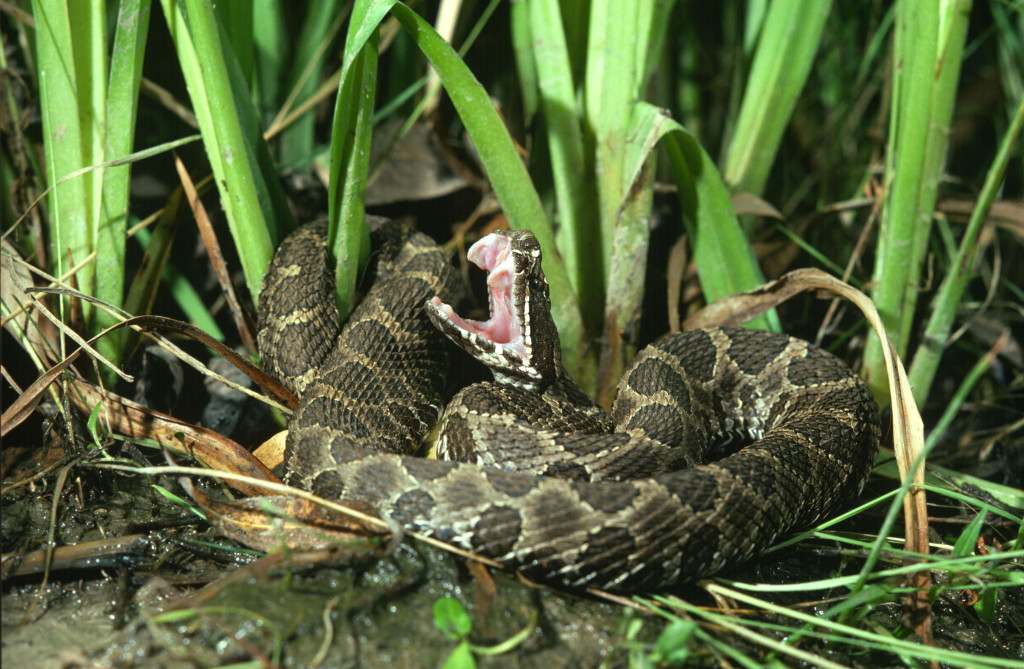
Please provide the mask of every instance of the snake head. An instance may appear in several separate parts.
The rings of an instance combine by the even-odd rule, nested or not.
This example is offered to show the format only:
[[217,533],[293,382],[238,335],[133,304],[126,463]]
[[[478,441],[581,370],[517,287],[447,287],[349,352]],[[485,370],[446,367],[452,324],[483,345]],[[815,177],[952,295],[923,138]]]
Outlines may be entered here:
[[467,258],[487,272],[490,318],[484,322],[464,319],[437,296],[427,302],[427,314],[439,330],[491,370],[496,381],[541,390],[554,382],[561,370],[560,351],[557,329],[552,318],[548,286],[541,267],[541,249],[533,233],[527,230],[494,232],[475,243],[468,251]]

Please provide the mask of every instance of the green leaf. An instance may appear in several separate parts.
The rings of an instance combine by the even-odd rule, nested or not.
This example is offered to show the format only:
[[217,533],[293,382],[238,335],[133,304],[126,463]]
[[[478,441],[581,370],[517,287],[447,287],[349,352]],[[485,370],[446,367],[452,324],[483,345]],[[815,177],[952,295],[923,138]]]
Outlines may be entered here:
[[981,620],[987,624],[992,624],[995,618],[999,588],[993,587],[983,587],[978,595],[979,597],[974,605],[974,609]]
[[453,640],[463,640],[468,636],[472,628],[472,620],[461,603],[456,599],[449,597],[444,597],[437,600],[433,605],[434,625]]
[[973,553],[987,514],[983,511],[978,513],[975,517],[965,528],[958,538],[953,548],[952,555],[959,557],[970,555]]
[[444,669],[475,669],[476,665],[471,648],[468,642],[464,641],[456,646],[443,665]]
[[652,655],[655,661],[671,665],[682,665],[690,655],[690,646],[695,637],[698,628],[695,621],[678,619],[672,621],[663,629],[655,643]]
[[[647,147],[662,141],[670,158],[682,208],[685,223],[693,245],[695,260],[703,291],[708,302],[739,292],[753,289],[765,281],[733,210],[729,193],[714,163],[690,132],[661,110],[647,103],[640,102],[635,109],[637,135],[643,138],[642,146]],[[777,317],[773,311],[750,322],[753,328],[780,330]]]

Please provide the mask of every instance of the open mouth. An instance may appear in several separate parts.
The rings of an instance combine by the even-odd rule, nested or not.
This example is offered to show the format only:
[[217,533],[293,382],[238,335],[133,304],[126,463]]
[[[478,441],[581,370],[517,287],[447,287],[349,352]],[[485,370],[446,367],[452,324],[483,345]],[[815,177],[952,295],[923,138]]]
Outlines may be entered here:
[[476,243],[469,249],[467,256],[469,260],[487,272],[487,281],[490,317],[487,321],[476,321],[462,318],[448,305],[443,303],[437,296],[430,301],[450,323],[461,331],[463,337],[469,339],[483,339],[514,353],[519,357],[528,357],[527,346],[518,320],[515,314],[513,293],[514,289],[515,270],[509,238],[501,235],[491,234]]

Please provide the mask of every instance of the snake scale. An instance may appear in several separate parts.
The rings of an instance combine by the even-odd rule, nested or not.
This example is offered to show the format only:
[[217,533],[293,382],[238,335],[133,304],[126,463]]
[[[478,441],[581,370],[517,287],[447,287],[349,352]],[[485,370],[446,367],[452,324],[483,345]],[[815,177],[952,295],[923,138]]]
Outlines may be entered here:
[[[858,494],[872,466],[880,436],[878,409],[865,385],[840,360],[802,340],[759,331],[711,328],[666,335],[640,353],[624,375],[610,416],[594,405],[564,373],[538,245],[530,232],[496,233],[477,243],[468,256],[487,271],[492,317],[483,323],[463,320],[448,305],[460,296],[460,281],[442,250],[423,234],[371,216],[372,284],[347,322],[338,329],[322,223],[303,226],[282,243],[264,279],[259,312],[259,343],[265,367],[295,390],[301,401],[289,424],[285,461],[287,482],[368,509],[399,524],[501,562],[531,578],[567,586],[638,592],[696,579],[757,555],[783,534],[832,513]],[[465,359],[444,342],[445,335],[490,367],[496,381],[460,389],[443,410],[437,460],[413,456],[441,414],[448,366]]]

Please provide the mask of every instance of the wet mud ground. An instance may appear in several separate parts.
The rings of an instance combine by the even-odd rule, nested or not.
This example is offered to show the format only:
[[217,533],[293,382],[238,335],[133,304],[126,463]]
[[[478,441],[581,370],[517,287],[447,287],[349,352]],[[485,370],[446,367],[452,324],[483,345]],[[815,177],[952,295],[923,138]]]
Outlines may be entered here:
[[[300,554],[277,553],[261,558],[220,535],[188,511],[156,492],[143,478],[86,471],[78,484],[67,487],[56,538],[59,546],[93,541],[102,548],[118,537],[141,537],[117,550],[59,560],[46,583],[40,573],[5,578],[3,596],[3,663],[5,667],[173,667],[218,666],[250,661],[285,667],[440,667],[458,643],[436,627],[433,608],[441,598],[454,597],[468,612],[472,627],[468,640],[477,646],[494,646],[527,629],[524,640],[503,655],[475,657],[481,667],[562,667],[630,666],[630,659],[648,657],[667,622],[664,617],[592,597],[528,585],[507,573],[479,576],[460,558],[408,539],[386,557],[378,559],[373,542],[355,544],[310,567]],[[1009,658],[1024,656],[1024,593],[1005,590],[994,623],[983,624],[963,597],[951,592],[940,596],[932,609],[937,643],[963,651]],[[808,542],[770,554],[726,576],[744,580],[788,582],[824,577],[839,569],[848,574],[857,565],[825,542]],[[46,533],[53,497],[24,485],[4,496],[3,519],[4,550]],[[843,665],[858,667],[903,666],[895,654],[860,651],[807,638],[801,647]],[[763,596],[810,613],[826,609],[842,591]],[[903,635],[899,602],[881,602],[869,613],[869,626]],[[711,626],[707,630],[760,663],[771,661],[768,651]],[[684,666],[722,666],[719,657],[706,649],[692,648]],[[674,593],[696,605],[717,606],[704,590],[690,586]],[[734,614],[785,624],[781,617],[737,609]],[[174,478],[162,477],[151,482],[185,496]]]
[[[176,477],[129,475],[92,466],[110,458],[142,464],[164,464],[159,451],[111,440],[104,441],[105,452],[90,448],[85,417],[73,427],[79,441],[72,449],[54,407],[41,405],[53,422],[30,420],[4,440],[2,513],[0,519],[3,546],[2,645],[3,667],[182,667],[227,665],[301,667],[440,667],[459,644],[435,625],[434,606],[444,598],[455,598],[470,615],[469,642],[480,648],[502,644],[526,629],[523,640],[501,655],[475,655],[481,667],[572,667],[665,665],[656,654],[659,637],[669,623],[665,616],[582,593],[567,593],[523,583],[512,573],[479,574],[463,559],[407,538],[391,551],[374,542],[358,541],[325,558],[277,551],[265,557],[225,537],[186,506],[188,495]],[[1024,660],[1024,588],[1003,588],[991,622],[981,621],[967,591],[948,591],[934,596],[932,624],[937,645],[991,657]],[[747,582],[794,583],[856,572],[864,555],[825,539],[806,541],[772,553],[722,576]],[[187,389],[166,400],[184,420],[205,423],[245,444],[258,444],[280,427],[263,409]],[[896,653],[862,649],[807,637],[799,647],[841,665],[856,667],[906,666]],[[697,585],[668,591],[693,604],[792,629],[794,620],[715,599]],[[858,610],[866,617],[857,625],[913,641],[913,635],[902,626],[902,608],[894,595]],[[849,594],[839,591],[753,594],[811,615],[823,612]],[[701,629],[760,664],[779,661],[769,650],[704,621]],[[933,532],[954,537],[970,519],[969,509],[934,508]],[[730,666],[734,663],[708,647],[691,643],[682,666]],[[146,396],[165,390],[183,375],[168,372],[166,381],[152,364],[139,375]],[[880,525],[884,507],[851,520],[839,530],[869,534]],[[894,488],[894,481],[875,473],[861,498],[872,499]],[[1011,540],[1020,528],[992,525],[985,533]],[[45,577],[45,557],[55,510],[52,545],[59,548]],[[758,631],[782,642],[790,632],[763,628]],[[54,493],[64,468],[67,472],[55,506]],[[83,459],[69,468],[72,450]],[[216,484],[204,484],[207,491],[219,495]]]

